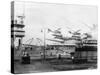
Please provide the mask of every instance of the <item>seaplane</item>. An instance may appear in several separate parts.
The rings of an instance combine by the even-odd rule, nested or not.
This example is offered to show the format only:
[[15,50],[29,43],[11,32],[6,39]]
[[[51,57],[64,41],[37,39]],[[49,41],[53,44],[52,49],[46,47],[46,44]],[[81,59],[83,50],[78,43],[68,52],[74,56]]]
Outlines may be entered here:
[[50,28],[49,31],[50,31],[54,34],[51,35],[54,36],[54,39],[46,39],[48,40],[61,43],[65,43],[65,41],[70,40],[75,40],[80,39],[81,35],[80,31],[79,33],[80,30],[74,31],[69,31],[68,30],[69,34],[73,35],[70,37],[64,37],[61,32],[60,30],[61,28],[56,29],[58,30],[52,31]]

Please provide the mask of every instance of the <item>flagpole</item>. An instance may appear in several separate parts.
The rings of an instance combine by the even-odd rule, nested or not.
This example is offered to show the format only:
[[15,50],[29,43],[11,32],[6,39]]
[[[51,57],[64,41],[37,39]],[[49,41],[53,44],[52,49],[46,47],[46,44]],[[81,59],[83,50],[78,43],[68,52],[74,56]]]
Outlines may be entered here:
[[45,40],[45,27],[44,29],[44,48],[43,52],[44,50],[43,54],[44,52],[44,57],[43,57],[45,61],[45,43],[46,45]]

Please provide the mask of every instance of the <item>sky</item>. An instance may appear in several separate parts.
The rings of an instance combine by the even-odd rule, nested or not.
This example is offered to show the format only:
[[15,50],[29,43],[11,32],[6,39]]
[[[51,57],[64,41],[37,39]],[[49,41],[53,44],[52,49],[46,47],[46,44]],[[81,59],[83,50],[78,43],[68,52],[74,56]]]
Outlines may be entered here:
[[[59,28],[61,28],[61,32],[64,37],[70,37],[70,33],[69,35],[68,31],[77,31],[79,29],[81,30],[80,33],[85,33],[85,32],[89,33],[93,36],[92,38],[97,40],[97,28],[98,22],[97,17],[98,19],[97,11],[97,7],[95,6],[81,5],[59,4],[45,3],[29,2],[15,2],[15,7],[14,12],[15,10],[14,15],[15,19],[17,19],[17,17],[16,16],[25,14],[24,22],[25,26],[24,31],[25,29],[25,37],[23,39],[23,43],[26,43],[26,41],[32,38],[34,38],[34,41],[33,40],[32,44],[36,44],[37,41],[35,40],[36,38],[40,38],[43,42],[44,37],[44,33],[40,31],[46,30],[45,31],[45,38],[49,39],[53,39],[52,33],[48,33],[47,29],[49,28],[50,29],[55,30]],[[49,41],[46,40],[47,43],[51,43],[53,42]],[[97,25],[96,26],[94,29],[93,24]]]

